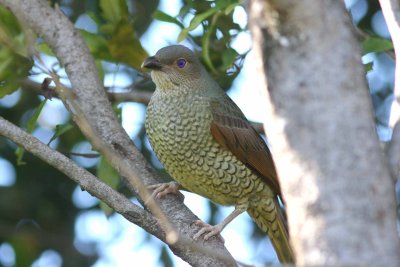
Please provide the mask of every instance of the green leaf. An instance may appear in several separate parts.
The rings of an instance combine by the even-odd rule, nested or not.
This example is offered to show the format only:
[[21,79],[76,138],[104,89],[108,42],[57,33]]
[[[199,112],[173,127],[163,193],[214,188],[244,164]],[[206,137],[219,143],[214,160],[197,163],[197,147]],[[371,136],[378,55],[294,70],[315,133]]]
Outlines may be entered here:
[[203,46],[202,54],[204,61],[211,71],[215,73],[216,71],[210,56],[209,45],[211,34],[215,29],[214,25],[211,25],[208,30],[204,35],[202,39],[202,48]]
[[215,2],[216,4],[214,7],[204,12],[200,13],[193,17],[193,18],[190,23],[189,27],[186,28],[182,30],[178,36],[178,40],[176,41],[180,42],[187,38],[188,33],[193,30],[197,28],[202,22],[211,16],[219,12],[220,12],[226,8],[225,12],[231,13],[231,10],[238,4],[235,0],[235,3],[232,3],[232,1],[221,0]]
[[114,33],[108,43],[109,50],[114,60],[127,64],[137,69],[141,69],[141,64],[148,56],[147,52],[143,48],[138,38],[136,38],[132,25],[127,22],[129,21],[123,20],[118,24]]
[[38,108],[36,110],[32,116],[28,121],[27,126],[27,131],[28,133],[32,133],[35,128],[36,124],[37,121],[43,108],[47,101],[47,99],[44,99],[40,104]]
[[20,146],[18,146],[15,152],[16,158],[16,162],[18,166],[26,164],[27,163],[22,160],[24,152],[24,148]]
[[240,2],[237,2],[233,3],[229,5],[225,8],[224,14],[227,15],[231,13],[239,4],[240,6]]
[[92,11],[88,10],[87,10],[85,14],[90,17],[90,19],[94,21],[97,25],[100,25],[102,22],[102,18],[99,16],[98,16],[97,12]]
[[179,43],[183,41],[183,40],[187,38],[189,32],[187,28],[186,28],[182,30],[179,34],[177,38],[177,42]]
[[165,246],[163,246],[161,252],[160,258],[162,261],[164,266],[174,266],[174,263],[172,259],[171,258],[170,254],[168,250]]
[[[120,181],[118,173],[114,170],[114,169],[103,156],[102,156],[99,161],[99,162],[97,166],[97,177],[98,177],[107,184],[114,189],[118,187]],[[104,211],[106,215],[110,215],[114,211],[108,205],[101,201],[100,204],[100,208]]]
[[120,182],[119,175],[103,156],[102,156],[99,161],[98,165],[97,166],[97,177],[99,178],[107,184],[114,189],[116,189]]
[[218,9],[220,8],[214,7],[205,12],[201,13],[197,15],[192,19],[188,28],[186,29],[189,31],[191,31],[195,29],[206,19],[217,12],[221,10]]
[[222,58],[223,62],[222,68],[224,69],[227,69],[233,66],[234,63],[239,54],[238,55],[237,51],[231,48],[228,49],[223,52]]
[[386,51],[393,50],[393,45],[391,41],[386,39],[375,37],[370,37],[363,41],[362,46],[363,54],[365,54],[375,52],[381,52]]
[[159,10],[156,10],[153,15],[153,18],[158,20],[175,24],[182,28],[184,28],[184,25],[177,19],[176,18],[169,15]]
[[22,30],[20,25],[18,21],[12,12],[6,8],[2,6],[0,6],[0,24],[1,28],[6,29],[7,29],[7,33],[11,36],[14,36],[19,34]]
[[368,62],[370,63],[364,64],[365,73],[366,72],[371,71],[373,68],[373,62]]
[[[137,69],[140,69],[142,63],[148,56],[147,52],[143,48],[139,40],[135,36],[134,30],[131,24],[126,19],[123,19],[114,27],[114,31],[108,41],[104,36],[81,30],[81,33],[87,44],[91,52],[97,60],[104,60],[112,62],[125,63]],[[99,73],[102,73],[101,64],[98,64]]]
[[190,23],[189,27],[186,28],[182,30],[178,36],[178,42],[185,40],[189,32],[195,29],[206,19],[217,12],[221,11],[220,10],[220,8],[216,6],[213,8],[212,8],[205,12],[199,14],[194,17],[193,18]]
[[1,98],[9,94],[11,94],[19,88],[19,84],[13,83],[11,83],[7,81],[0,81],[0,98]]
[[47,145],[49,146],[51,143],[53,141],[58,137],[60,136],[69,130],[73,128],[73,125],[66,123],[67,124],[62,124],[56,125],[55,129],[55,133],[54,134],[49,141]]
[[[46,99],[42,101],[39,106],[28,121],[27,125],[26,130],[28,133],[32,133],[36,125],[37,119],[38,119],[43,108],[47,101],[47,99]],[[24,152],[24,147],[23,149],[20,145],[16,150],[15,155],[16,153],[17,159],[17,165],[22,165],[26,163],[22,161],[22,159]]]
[[187,2],[185,5],[184,4],[180,10],[178,15],[181,17],[185,17],[190,11],[193,8],[194,2]]
[[114,32],[115,28],[115,24],[107,23],[105,24],[104,24],[99,27],[99,31],[102,33],[104,33],[108,35],[112,34]]
[[88,46],[90,51],[93,55],[95,58],[110,61],[114,61],[112,55],[111,55],[108,47],[108,43],[106,39],[103,36],[83,30],[80,31],[85,41]]
[[44,42],[39,44],[38,45],[37,43],[36,48],[38,51],[50,56],[55,56],[53,52],[49,46],[48,46],[46,42],[45,44]]
[[0,98],[15,91],[19,88],[21,80],[27,77],[33,63],[28,56],[28,52],[29,43],[24,39],[26,39],[21,27],[14,15],[9,11],[3,7],[0,6]]
[[127,18],[128,16],[128,10],[127,5],[125,0],[100,0],[100,7],[102,11],[102,15],[104,19],[114,25],[118,24],[123,18]]
[[1,6],[0,7],[0,50],[3,46],[12,50],[14,53],[26,58],[30,56],[30,49],[34,42],[35,38],[32,31],[27,28],[21,26],[16,18],[13,13]]
[[0,47],[0,98],[4,97],[4,96],[13,92],[19,88],[21,81],[27,77],[29,73],[29,71],[32,67],[33,63],[30,59],[22,56],[16,53],[10,49],[6,47]]

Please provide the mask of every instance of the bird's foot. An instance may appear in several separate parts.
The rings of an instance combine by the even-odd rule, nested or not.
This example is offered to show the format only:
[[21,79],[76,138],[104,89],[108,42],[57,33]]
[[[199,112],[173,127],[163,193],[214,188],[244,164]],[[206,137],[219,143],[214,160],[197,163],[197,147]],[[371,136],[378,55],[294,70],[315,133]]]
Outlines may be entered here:
[[203,239],[207,241],[210,237],[215,236],[220,239],[223,243],[225,242],[224,238],[220,235],[221,232],[224,227],[224,225],[220,224],[214,225],[210,225],[200,220],[197,220],[193,223],[202,227],[193,237],[194,240],[198,240],[202,235],[204,235]]
[[178,196],[183,203],[184,197],[184,196],[179,190],[180,186],[177,182],[171,181],[173,182],[166,183],[162,183],[151,185],[147,187],[150,190],[154,190],[151,196],[151,197],[155,199],[159,199],[169,194],[174,194]]

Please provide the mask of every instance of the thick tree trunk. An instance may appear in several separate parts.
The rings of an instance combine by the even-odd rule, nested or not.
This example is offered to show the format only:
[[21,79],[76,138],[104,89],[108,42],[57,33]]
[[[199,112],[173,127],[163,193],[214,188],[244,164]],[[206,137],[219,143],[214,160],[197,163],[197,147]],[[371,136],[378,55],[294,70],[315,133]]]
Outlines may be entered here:
[[249,6],[250,19],[257,69],[266,85],[261,88],[265,94],[266,108],[269,118],[265,126],[272,148],[286,201],[290,232],[298,264],[302,266],[318,265],[341,266],[345,265],[400,266],[399,240],[396,228],[396,212],[394,188],[375,130],[371,104],[360,59],[359,44],[352,31],[352,24],[342,1],[284,0],[277,1],[253,0]]

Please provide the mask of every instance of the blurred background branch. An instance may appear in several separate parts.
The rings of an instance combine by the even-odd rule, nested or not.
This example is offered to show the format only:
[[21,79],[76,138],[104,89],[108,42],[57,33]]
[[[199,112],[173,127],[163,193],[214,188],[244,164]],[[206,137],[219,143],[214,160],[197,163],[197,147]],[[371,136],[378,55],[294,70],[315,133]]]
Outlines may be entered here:
[[[117,88],[122,90],[125,92],[112,92],[113,88],[109,87],[105,87],[107,94],[109,100],[114,103],[127,102],[136,102],[146,104],[149,102],[152,92],[138,90],[135,85],[133,85],[126,88]],[[29,79],[25,79],[21,84],[21,88],[25,90],[34,90],[37,94],[42,95],[44,94],[43,89],[41,83],[39,83]],[[49,89],[54,91],[54,97],[59,97],[55,90],[55,86],[49,86]]]

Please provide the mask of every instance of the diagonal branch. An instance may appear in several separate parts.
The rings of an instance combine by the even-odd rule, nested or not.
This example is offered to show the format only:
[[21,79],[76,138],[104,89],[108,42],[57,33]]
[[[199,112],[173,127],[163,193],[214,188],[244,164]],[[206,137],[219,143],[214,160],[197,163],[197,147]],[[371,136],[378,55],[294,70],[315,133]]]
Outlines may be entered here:
[[26,150],[60,171],[81,186],[81,188],[103,201],[109,206],[122,215],[128,220],[140,226],[148,232],[161,238],[160,233],[160,227],[154,217],[148,212],[133,203],[124,196],[113,189],[88,171],[80,167],[73,161],[57,151],[52,149],[21,129],[0,116],[0,135],[5,137],[22,146]]

